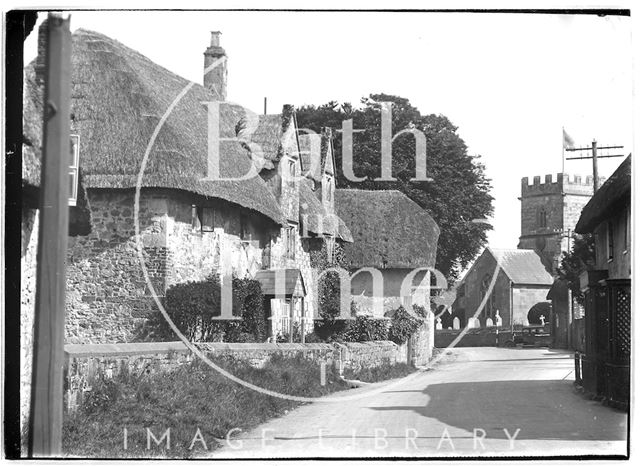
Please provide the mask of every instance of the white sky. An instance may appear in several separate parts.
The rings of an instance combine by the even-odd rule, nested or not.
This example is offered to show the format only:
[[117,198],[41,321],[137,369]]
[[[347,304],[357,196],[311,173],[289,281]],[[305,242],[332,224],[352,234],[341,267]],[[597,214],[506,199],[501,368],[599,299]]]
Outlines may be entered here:
[[[144,54],[152,60],[187,79],[202,83],[203,52],[208,44],[211,30],[222,30],[221,44],[228,54],[228,99],[261,113],[264,96],[268,97],[270,114],[278,111],[283,104],[321,104],[330,100],[359,102],[361,96],[381,92],[407,97],[423,113],[444,113],[459,129],[472,154],[481,154],[492,182],[495,200],[494,231],[488,235],[492,247],[516,248],[520,231],[520,178],[526,176],[553,174],[561,171],[563,125],[578,145],[589,145],[594,137],[600,143],[625,145],[621,153],[628,154],[632,149],[632,85],[631,20],[627,17],[597,17],[581,15],[487,14],[453,13],[396,13],[154,12],[73,12],[71,16],[72,29],[83,28],[101,32]],[[592,169],[589,161],[567,161],[565,172],[586,176]],[[601,160],[600,175],[609,176],[623,158]],[[25,58],[29,61],[37,55],[34,32],[25,44]]]

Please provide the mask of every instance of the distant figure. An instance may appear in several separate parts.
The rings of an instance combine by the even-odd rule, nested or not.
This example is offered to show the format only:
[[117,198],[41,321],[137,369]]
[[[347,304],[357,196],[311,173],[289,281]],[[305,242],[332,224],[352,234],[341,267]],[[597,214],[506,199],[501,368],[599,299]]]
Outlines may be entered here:
[[439,330],[443,328],[440,317],[439,316],[436,320],[436,329]]
[[456,316],[453,320],[453,329],[456,330],[460,329],[460,319],[457,317]]
[[502,318],[500,317],[499,310],[496,310],[496,314],[495,317],[496,321],[496,325],[497,327],[501,327],[502,325]]

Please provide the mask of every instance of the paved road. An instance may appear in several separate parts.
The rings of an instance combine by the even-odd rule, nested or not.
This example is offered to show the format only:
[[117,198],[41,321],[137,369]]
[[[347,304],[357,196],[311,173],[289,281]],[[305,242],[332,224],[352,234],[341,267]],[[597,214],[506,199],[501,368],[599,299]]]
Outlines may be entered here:
[[[240,434],[228,445],[214,453],[215,457],[292,457],[485,456],[626,454],[626,414],[587,400],[573,391],[573,358],[571,353],[544,349],[457,348],[450,351],[434,369],[413,375],[381,390],[381,383],[330,395],[341,402],[307,404],[250,432]],[[356,400],[343,398],[376,391],[380,392]]]

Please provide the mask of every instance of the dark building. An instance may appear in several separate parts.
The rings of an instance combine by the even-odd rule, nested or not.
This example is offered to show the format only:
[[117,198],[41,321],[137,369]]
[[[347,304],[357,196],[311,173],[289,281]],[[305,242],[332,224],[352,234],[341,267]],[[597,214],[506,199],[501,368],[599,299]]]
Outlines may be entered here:
[[595,236],[596,263],[593,268],[584,272],[580,278],[581,289],[585,294],[585,351],[582,367],[582,380],[585,391],[607,400],[610,404],[624,408],[628,406],[630,385],[631,265],[631,154],[626,159],[596,193],[583,210],[575,230],[581,234],[591,233]]

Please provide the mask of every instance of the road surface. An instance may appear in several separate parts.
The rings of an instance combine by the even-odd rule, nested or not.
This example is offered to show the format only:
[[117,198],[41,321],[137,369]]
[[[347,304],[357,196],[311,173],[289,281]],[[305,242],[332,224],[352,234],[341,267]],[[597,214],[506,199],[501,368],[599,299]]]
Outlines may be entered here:
[[[462,456],[512,456],[626,455],[627,417],[624,413],[583,398],[573,388],[573,354],[565,351],[543,349],[495,348],[456,348],[447,351],[443,359],[433,369],[412,375],[380,390],[384,382],[330,395],[338,402],[306,404],[280,418],[272,420],[251,431],[234,436],[213,453],[214,457],[238,458],[257,457],[417,457]],[[341,400],[356,394],[376,392],[358,399]]]

